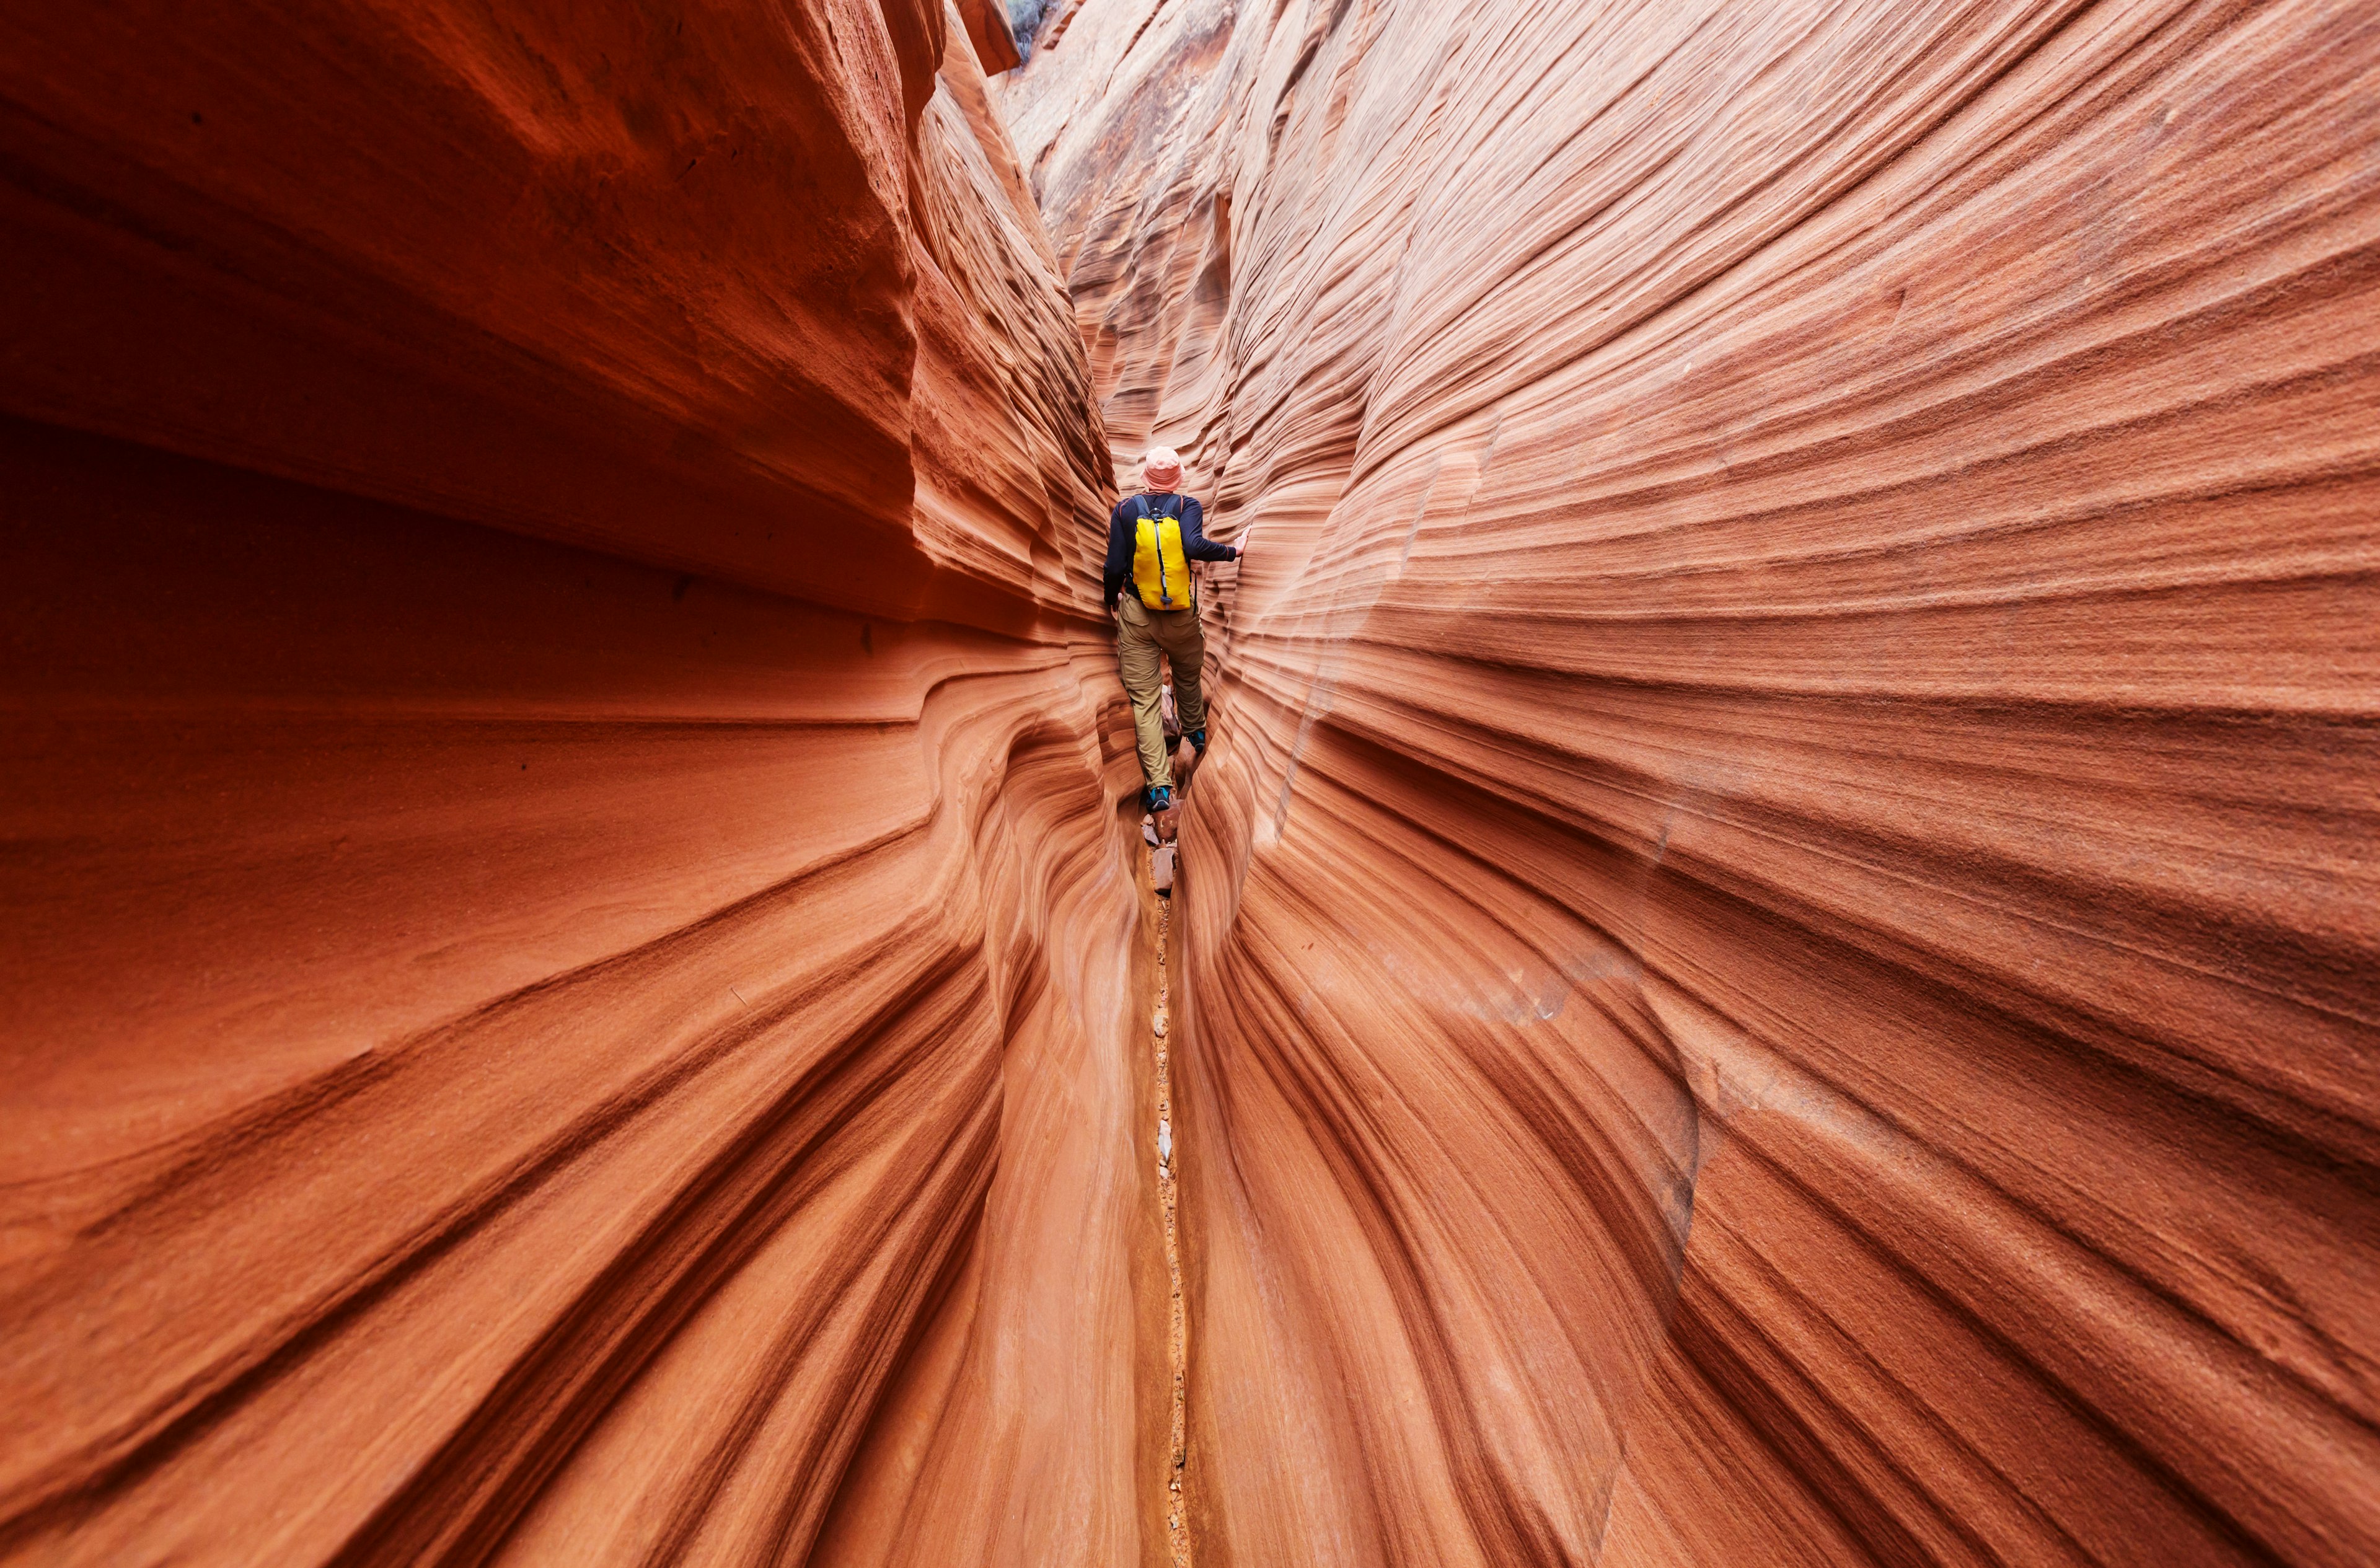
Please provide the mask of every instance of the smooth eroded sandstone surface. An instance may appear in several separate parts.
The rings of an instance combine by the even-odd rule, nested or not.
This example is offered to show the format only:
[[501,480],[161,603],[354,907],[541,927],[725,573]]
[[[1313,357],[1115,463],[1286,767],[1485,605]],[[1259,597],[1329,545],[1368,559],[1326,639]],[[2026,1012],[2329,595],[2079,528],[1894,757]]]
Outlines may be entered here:
[[[2380,29],[2349,4],[1421,4],[1414,0],[1056,0],[1019,72],[996,0],[30,5],[0,12],[0,1562],[32,1564],[1308,1565],[2368,1564],[2380,1539]],[[1182,447],[1220,536],[1264,542],[1208,579],[1218,747],[1195,788],[1162,968],[1139,875],[1134,764],[1093,573],[1117,463],[1156,439]],[[1169,1539],[1171,1269],[1185,1306],[1186,1555]],[[1160,1189],[1150,1003],[1164,975],[1171,1183]]]
[[998,93],[1071,286],[1119,469],[1152,439],[1182,448],[1220,537],[1259,529],[1259,551],[1215,576],[1227,678],[1184,861],[1188,1002],[1175,1027],[1192,1301],[1193,1507],[1201,1564],[2370,1563],[2380,1549],[2380,36],[2369,8],[2324,3],[1427,5],[1402,0],[1082,0]]
[[0,594],[6,594],[0,945],[0,1561],[43,1564],[1131,1562],[1162,1518],[1132,1483],[1164,1441],[1164,1401],[1144,1407],[1135,1355],[1161,1356],[1162,1266],[1144,1232],[1130,991],[1129,756],[1087,581],[1107,483],[1081,346],[960,13],[896,0],[688,8],[422,3],[10,7],[0,24]]

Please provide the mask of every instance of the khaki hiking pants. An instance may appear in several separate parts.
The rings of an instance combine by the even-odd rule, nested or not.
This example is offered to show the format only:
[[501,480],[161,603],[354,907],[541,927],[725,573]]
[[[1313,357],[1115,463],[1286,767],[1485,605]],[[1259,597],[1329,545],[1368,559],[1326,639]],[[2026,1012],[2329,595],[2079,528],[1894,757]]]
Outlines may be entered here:
[[1156,611],[1142,605],[1128,587],[1119,602],[1117,643],[1121,674],[1133,711],[1137,749],[1145,779],[1151,786],[1171,786],[1172,748],[1165,740],[1160,711],[1160,653],[1171,662],[1178,718],[1184,735],[1206,727],[1200,682],[1204,652],[1203,633],[1196,606],[1178,611]]

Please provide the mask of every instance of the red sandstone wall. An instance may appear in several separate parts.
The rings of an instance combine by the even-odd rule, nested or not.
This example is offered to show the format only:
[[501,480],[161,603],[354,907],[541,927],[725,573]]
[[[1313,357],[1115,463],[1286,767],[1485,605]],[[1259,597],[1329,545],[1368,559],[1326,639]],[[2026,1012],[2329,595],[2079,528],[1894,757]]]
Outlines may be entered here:
[[1366,0],[1091,0],[1000,94],[1069,278],[1115,453],[1177,444],[1221,535],[1260,527],[1261,552],[1217,581],[1229,676],[1184,858],[1190,997],[1178,1029],[1186,1229],[1194,1252],[1191,1498],[1201,1564],[2369,1563],[2380,1556],[2380,30],[2369,6],[2283,3],[1443,6]]
[[424,4],[10,6],[0,19],[0,577],[8,651],[0,663],[0,1560],[51,1563],[1131,1562],[1146,1529],[1129,1479],[1163,1432],[1132,1380],[1147,1288],[1125,1004],[1131,965],[1112,683],[1087,602],[1106,480],[1082,354],[1038,222],[960,24],[936,7]]

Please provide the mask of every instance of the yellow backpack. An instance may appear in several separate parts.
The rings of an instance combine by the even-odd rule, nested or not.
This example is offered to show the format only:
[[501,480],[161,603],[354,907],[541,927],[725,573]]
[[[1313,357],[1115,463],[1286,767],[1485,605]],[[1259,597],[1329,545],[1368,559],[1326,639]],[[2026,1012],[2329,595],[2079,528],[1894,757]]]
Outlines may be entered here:
[[1157,512],[1155,498],[1146,492],[1135,498],[1141,514],[1136,524],[1133,577],[1140,600],[1147,608],[1170,611],[1189,608],[1194,604],[1194,588],[1184,547],[1181,525],[1182,496],[1172,495],[1175,504],[1171,514]]

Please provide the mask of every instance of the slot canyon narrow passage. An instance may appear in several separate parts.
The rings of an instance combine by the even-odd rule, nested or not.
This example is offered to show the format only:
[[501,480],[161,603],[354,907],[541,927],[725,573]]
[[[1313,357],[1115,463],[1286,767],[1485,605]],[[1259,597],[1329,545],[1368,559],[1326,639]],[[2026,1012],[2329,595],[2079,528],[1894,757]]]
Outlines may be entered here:
[[[836,0],[0,1],[0,1562],[49,1565],[813,1565],[817,1568],[1715,1568],[2374,1563],[2380,1526],[2380,10],[2347,0]],[[1211,745],[1184,795],[1176,885],[1153,885],[1138,758],[1099,575],[1111,513],[1154,446],[1177,449],[1213,540],[1251,548],[1200,578]]]

